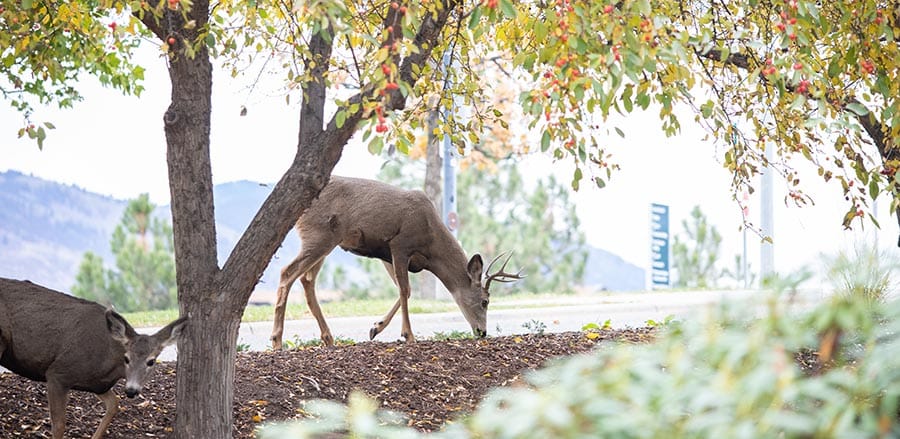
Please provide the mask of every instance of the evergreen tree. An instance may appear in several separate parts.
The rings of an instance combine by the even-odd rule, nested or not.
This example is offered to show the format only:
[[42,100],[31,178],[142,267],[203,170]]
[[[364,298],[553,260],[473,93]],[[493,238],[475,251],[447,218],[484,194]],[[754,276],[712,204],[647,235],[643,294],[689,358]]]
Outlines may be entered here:
[[142,194],[137,199],[130,201],[111,238],[110,245],[116,260],[116,270],[104,270],[102,257],[90,252],[85,254],[72,291],[76,296],[115,306],[120,311],[126,312],[139,310],[168,309],[176,306],[175,262],[174,263],[172,228],[168,222],[152,216],[155,206],[150,202],[147,194]]
[[677,272],[677,276],[674,285],[678,287],[693,287],[702,288],[715,287],[722,274],[716,266],[719,255],[719,249],[722,238],[715,226],[710,225],[706,217],[702,212],[699,206],[695,206],[691,212],[690,222],[686,219],[681,222],[686,238],[681,234],[675,235],[672,249],[673,265]]

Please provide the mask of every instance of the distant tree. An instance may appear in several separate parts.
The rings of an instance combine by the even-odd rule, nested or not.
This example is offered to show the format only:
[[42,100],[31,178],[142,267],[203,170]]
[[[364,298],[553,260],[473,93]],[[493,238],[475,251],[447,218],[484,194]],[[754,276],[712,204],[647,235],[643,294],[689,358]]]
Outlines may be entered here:
[[722,238],[716,227],[710,224],[698,205],[691,210],[690,222],[686,219],[681,222],[685,233],[675,235],[672,249],[673,265],[678,274],[675,281],[675,287],[694,287],[701,288],[714,287],[721,276],[721,272],[717,269],[716,264],[719,257],[719,249]]
[[479,251],[491,258],[503,251],[515,251],[510,268],[522,268],[528,277],[516,283],[514,290],[539,293],[550,292],[568,292],[583,279],[587,256],[584,237],[574,205],[569,198],[569,189],[551,176],[539,179],[533,188],[526,187],[524,180],[514,163],[505,161],[498,164],[498,172],[462,172],[459,181],[460,239],[464,248]]
[[121,311],[130,311],[173,308],[177,305],[172,229],[168,222],[152,216],[155,206],[150,202],[147,194],[143,194],[136,199],[131,201],[123,214],[121,222],[114,230],[110,243],[116,262],[116,270],[104,270],[102,257],[90,252],[85,253],[72,291],[76,296],[112,305]]
[[739,254],[734,254],[734,269],[725,268],[722,272],[722,277],[732,279],[738,287],[742,287],[752,285],[756,278],[756,273],[753,272],[749,263],[746,264],[746,269],[742,256]]

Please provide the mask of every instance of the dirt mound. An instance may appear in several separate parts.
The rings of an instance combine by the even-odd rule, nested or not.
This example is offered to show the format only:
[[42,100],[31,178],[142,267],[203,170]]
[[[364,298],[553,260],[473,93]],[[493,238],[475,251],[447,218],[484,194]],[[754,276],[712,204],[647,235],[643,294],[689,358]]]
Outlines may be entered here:
[[[499,337],[477,340],[420,341],[413,344],[370,342],[332,348],[316,347],[290,351],[239,353],[236,364],[234,415],[234,437],[250,438],[261,422],[304,417],[303,402],[310,399],[346,400],[351,391],[359,390],[380,401],[382,407],[406,414],[410,425],[423,430],[438,430],[445,422],[471,411],[491,387],[515,385],[521,381],[521,373],[540,367],[552,358],[586,352],[602,341],[645,342],[653,336],[650,328],[604,331],[598,338],[590,339],[580,332]],[[140,396],[131,400],[123,398],[120,404],[122,410],[112,421],[107,438],[168,437],[175,420],[175,363],[161,363]],[[0,375],[0,437],[49,437],[50,425],[44,385],[8,373]],[[71,392],[66,437],[90,437],[102,415],[102,407],[98,399],[89,393]],[[115,391],[124,396],[120,383]]]

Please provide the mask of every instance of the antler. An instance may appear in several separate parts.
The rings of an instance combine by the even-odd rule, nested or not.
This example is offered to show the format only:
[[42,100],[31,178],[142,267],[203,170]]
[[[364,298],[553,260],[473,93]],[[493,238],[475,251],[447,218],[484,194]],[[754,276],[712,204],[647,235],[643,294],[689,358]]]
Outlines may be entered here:
[[[486,280],[484,289],[489,292],[490,283],[494,280],[501,282],[506,283],[521,279],[525,277],[522,273],[521,268],[516,274],[511,274],[504,271],[513,253],[509,251],[509,254],[498,271],[492,274],[489,274]],[[493,259],[488,266],[486,273],[489,273],[495,262],[504,256],[507,252],[503,252]]]

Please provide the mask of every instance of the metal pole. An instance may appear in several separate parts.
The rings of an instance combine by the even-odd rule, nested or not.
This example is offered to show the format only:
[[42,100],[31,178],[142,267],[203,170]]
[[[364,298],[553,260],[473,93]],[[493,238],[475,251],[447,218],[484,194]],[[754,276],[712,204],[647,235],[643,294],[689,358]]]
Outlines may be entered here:
[[[456,202],[455,152],[449,134],[445,133],[443,140],[443,208],[442,210],[444,222],[455,238],[456,236],[459,223]],[[444,52],[443,59],[443,68],[446,79],[447,89],[450,85],[449,72],[451,61],[451,53],[449,50]],[[442,111],[444,118],[446,124],[453,118],[453,104],[451,103],[448,108],[442,106]]]
[[[742,219],[744,223],[742,229],[742,244],[743,248],[741,260],[741,280],[744,288],[749,288],[750,279],[749,272],[749,265],[747,247],[747,230],[746,225],[749,215],[749,193],[745,190],[742,195]],[[735,123],[732,128],[733,128],[731,141],[734,146],[737,142],[737,127]]]
[[[760,272],[761,280],[770,277],[774,272],[774,225],[773,202],[773,182],[772,177],[773,171],[770,166],[766,166],[763,171],[761,181],[760,209],[761,221],[761,230],[764,238],[768,238],[761,242],[760,255]],[[768,142],[762,146],[765,148],[765,157],[767,162],[771,163],[774,157],[774,144]]]

